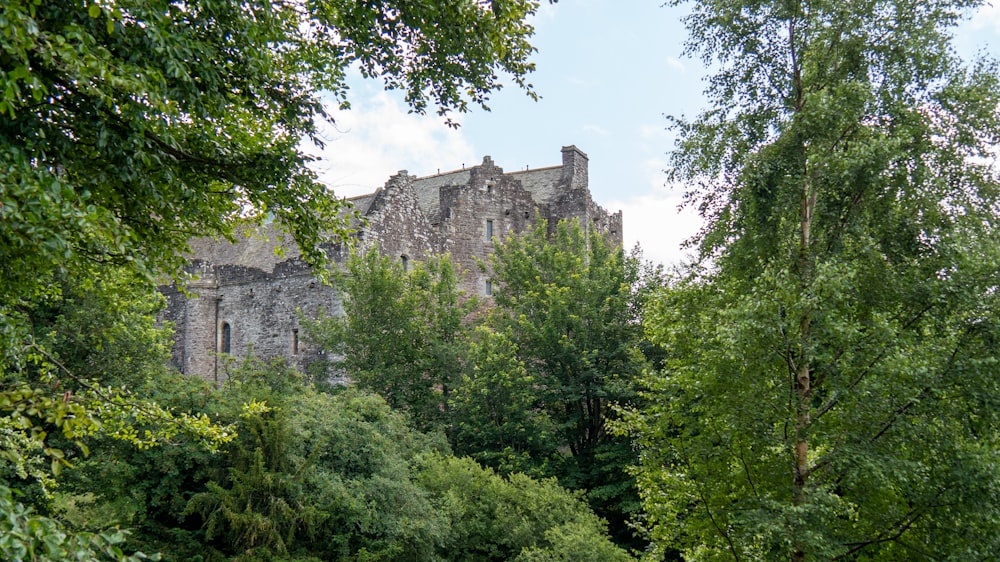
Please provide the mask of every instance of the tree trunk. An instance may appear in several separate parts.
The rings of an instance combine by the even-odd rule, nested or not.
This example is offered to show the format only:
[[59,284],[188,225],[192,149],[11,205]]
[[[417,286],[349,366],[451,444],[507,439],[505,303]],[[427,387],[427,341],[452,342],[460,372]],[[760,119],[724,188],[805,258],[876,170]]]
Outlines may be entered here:
[[[811,421],[811,394],[812,390],[811,369],[811,353],[809,346],[811,323],[811,310],[807,306],[801,311],[799,331],[799,350],[797,364],[797,372],[793,373],[794,396],[796,400],[795,438],[792,452],[795,464],[793,480],[794,494],[793,503],[797,506],[804,504],[810,469],[808,458],[809,441],[808,432]],[[800,294],[804,297],[811,289],[812,282],[811,231],[817,197],[807,169],[803,188],[800,215],[800,236],[798,272],[799,276]],[[805,548],[801,542],[795,541],[790,558],[792,562],[799,562],[805,560]]]
[[[793,482],[794,493],[793,504],[797,507],[805,502],[809,473],[808,453],[809,447],[808,432],[810,423],[811,373],[811,353],[810,349],[811,311],[807,305],[801,312],[799,330],[799,348],[796,371],[791,373],[793,380],[793,395],[796,401],[795,435],[792,453],[794,461]],[[805,296],[811,289],[812,278],[811,233],[817,195],[811,180],[808,162],[809,147],[803,145],[804,171],[800,211],[800,233],[798,267],[800,298]],[[796,52],[796,21],[793,16],[788,23],[788,44],[790,52],[795,92],[794,112],[802,112],[805,102],[805,91],[802,81],[801,61]],[[791,562],[803,562],[806,556],[805,544],[795,539],[790,557]]]

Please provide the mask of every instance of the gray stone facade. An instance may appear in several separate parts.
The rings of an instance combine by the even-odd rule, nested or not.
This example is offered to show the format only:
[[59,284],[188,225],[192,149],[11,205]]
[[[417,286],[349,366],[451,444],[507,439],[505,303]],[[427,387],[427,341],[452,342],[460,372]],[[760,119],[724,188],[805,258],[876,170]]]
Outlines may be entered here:
[[[610,213],[592,201],[588,183],[588,157],[573,145],[562,149],[562,165],[507,173],[487,156],[479,166],[418,178],[401,171],[376,192],[349,200],[364,220],[354,236],[357,248],[374,249],[400,260],[419,260],[431,253],[448,253],[463,274],[462,290],[470,294],[486,295],[489,276],[478,269],[477,260],[485,260],[492,251],[491,236],[500,239],[528,228],[539,215],[553,226],[561,219],[576,218],[622,244],[622,213]],[[341,299],[335,288],[317,282],[290,239],[269,225],[245,234],[236,244],[210,239],[192,240],[191,272],[197,276],[185,293],[174,287],[162,287],[169,304],[161,318],[175,325],[173,364],[182,372],[219,382],[222,352],[239,358],[251,353],[261,357],[283,356],[300,369],[324,357],[321,351],[308,348],[300,338],[298,315],[313,316],[320,310],[334,314],[341,313]],[[326,248],[335,262],[342,262],[347,251],[339,245]]]

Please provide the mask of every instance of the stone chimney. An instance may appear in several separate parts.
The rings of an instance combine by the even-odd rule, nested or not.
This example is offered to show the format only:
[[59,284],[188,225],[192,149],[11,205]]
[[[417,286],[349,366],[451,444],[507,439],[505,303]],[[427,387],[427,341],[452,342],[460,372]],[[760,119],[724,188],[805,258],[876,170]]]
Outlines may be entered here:
[[560,183],[566,185],[572,189],[588,188],[588,156],[574,145],[562,147],[562,171]]

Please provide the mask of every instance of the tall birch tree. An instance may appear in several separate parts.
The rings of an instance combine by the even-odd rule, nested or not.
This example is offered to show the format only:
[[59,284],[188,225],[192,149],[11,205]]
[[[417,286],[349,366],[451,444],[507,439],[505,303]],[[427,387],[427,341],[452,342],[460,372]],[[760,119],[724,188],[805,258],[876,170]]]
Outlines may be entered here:
[[701,260],[659,298],[647,318],[647,331],[669,351],[665,369],[645,380],[650,408],[633,413],[626,424],[643,446],[638,476],[653,539],[662,551],[675,549],[691,560],[981,560],[1000,550],[997,382],[998,288],[997,178],[993,155],[999,133],[997,68],[991,60],[964,66],[950,46],[951,30],[979,2],[959,0],[770,1],[698,2],[687,17],[689,51],[717,70],[706,88],[713,105],[693,120],[675,119],[680,140],[672,158],[672,179],[689,184],[688,201],[699,208],[707,222],[698,239]]

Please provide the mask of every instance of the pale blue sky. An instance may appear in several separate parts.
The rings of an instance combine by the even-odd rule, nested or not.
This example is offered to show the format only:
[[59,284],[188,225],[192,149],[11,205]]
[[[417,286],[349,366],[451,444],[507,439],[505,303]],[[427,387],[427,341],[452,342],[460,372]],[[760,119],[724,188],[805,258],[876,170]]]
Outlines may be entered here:
[[[691,212],[677,213],[682,190],[666,187],[663,169],[674,139],[666,128],[665,114],[695,114],[705,107],[702,61],[682,58],[682,44],[687,34],[679,20],[685,9],[661,7],[661,0],[561,0],[555,5],[544,4],[534,21],[537,71],[529,79],[543,99],[535,103],[518,90],[510,87],[493,96],[490,113],[478,109],[460,117],[458,131],[444,127],[441,117],[408,115],[398,95],[382,93],[379,82],[358,80],[351,91],[352,110],[336,114],[337,126],[326,131],[329,142],[317,167],[323,179],[345,196],[372,192],[401,168],[420,176],[479,163],[486,154],[507,171],[560,164],[560,146],[575,144],[590,156],[590,186],[595,199],[607,208],[624,212],[624,235],[629,248],[638,241],[648,259],[668,264],[681,258],[680,242],[697,230],[698,218]],[[956,33],[956,47],[965,57],[985,48],[997,57],[1000,40],[1000,9],[983,8]]]

